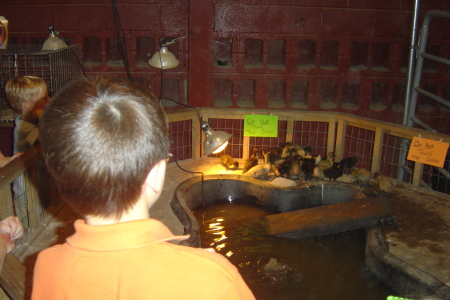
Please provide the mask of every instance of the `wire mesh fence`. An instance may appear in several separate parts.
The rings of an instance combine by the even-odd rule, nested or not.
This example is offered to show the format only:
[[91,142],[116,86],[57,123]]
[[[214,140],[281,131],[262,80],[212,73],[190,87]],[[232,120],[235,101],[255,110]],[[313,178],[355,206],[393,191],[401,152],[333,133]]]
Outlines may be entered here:
[[[302,147],[309,146],[313,154],[325,157],[329,151],[335,151],[341,153],[341,157],[335,158],[354,157],[358,158],[355,168],[364,168],[407,183],[413,183],[413,175],[415,171],[415,162],[406,159],[409,145],[415,132],[406,134],[410,137],[405,139],[405,128],[393,124],[386,127],[388,133],[384,132],[377,137],[377,132],[380,128],[376,120],[365,119],[361,122],[355,121],[352,115],[350,124],[345,124],[339,131],[338,126],[339,122],[346,119],[345,115],[335,115],[331,117],[324,117],[317,113],[312,115],[280,112],[278,123],[278,133],[276,137],[244,137],[244,122],[245,114],[252,114],[253,112],[240,111],[234,114],[226,110],[215,109],[211,110],[206,109],[206,119],[214,131],[224,131],[232,135],[227,148],[221,153],[208,155],[209,158],[216,158],[223,154],[228,154],[237,159],[246,159],[251,155],[251,151],[255,146],[259,151],[259,158],[262,158],[261,151],[277,147],[286,142],[291,142]],[[450,192],[449,179],[450,159],[448,156],[443,169],[424,165],[420,186],[446,193]],[[180,155],[180,159],[195,158],[195,153],[189,150],[194,143],[200,148],[203,140],[194,140],[192,144],[186,141],[192,137],[190,125],[184,126],[180,132],[179,125],[172,124],[170,133],[176,136],[181,135],[188,138],[182,142],[178,140]],[[199,138],[204,140],[204,134],[200,133]],[[197,157],[202,157],[202,153]]]

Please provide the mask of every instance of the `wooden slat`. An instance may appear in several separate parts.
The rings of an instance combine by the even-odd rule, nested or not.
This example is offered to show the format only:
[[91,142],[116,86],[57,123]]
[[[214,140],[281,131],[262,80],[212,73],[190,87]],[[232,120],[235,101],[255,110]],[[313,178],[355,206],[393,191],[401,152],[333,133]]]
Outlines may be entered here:
[[374,222],[379,220],[393,217],[394,213],[391,203],[387,197],[373,197],[354,200],[311,208],[266,216],[267,226],[267,232],[272,235],[292,236],[293,237],[302,238],[328,234],[360,228],[363,228],[370,225]]
[[11,183],[22,173],[42,158],[41,144],[36,144],[24,153],[24,155],[18,157],[8,163],[4,167],[0,168],[0,189],[7,185]]

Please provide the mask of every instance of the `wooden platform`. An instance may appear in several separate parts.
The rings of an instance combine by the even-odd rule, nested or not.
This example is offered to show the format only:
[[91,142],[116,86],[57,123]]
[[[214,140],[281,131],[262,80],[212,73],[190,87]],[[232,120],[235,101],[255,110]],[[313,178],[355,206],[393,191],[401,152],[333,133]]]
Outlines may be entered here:
[[389,219],[394,217],[394,212],[390,201],[388,197],[371,197],[362,199],[349,201],[306,209],[271,215],[265,217],[267,223],[267,232],[272,235],[276,235],[288,237],[304,238],[361,228],[363,228],[381,219]]

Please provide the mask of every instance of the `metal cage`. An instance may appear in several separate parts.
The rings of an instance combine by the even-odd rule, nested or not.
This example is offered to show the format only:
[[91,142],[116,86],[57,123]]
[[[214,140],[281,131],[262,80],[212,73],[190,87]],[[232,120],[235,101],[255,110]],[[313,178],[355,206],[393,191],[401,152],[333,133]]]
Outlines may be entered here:
[[60,88],[67,83],[81,76],[82,72],[80,64],[81,56],[80,45],[74,45],[64,49],[49,51],[41,51],[41,45],[10,45],[7,50],[0,50],[0,122],[12,122],[16,115],[9,106],[6,101],[5,88],[7,81],[15,76],[32,75],[41,77],[47,84],[50,97]]

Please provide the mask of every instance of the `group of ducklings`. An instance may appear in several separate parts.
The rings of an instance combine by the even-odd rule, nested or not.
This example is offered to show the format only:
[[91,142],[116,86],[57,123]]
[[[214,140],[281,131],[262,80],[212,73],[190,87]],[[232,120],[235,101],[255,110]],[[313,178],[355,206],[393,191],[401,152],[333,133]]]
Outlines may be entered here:
[[[252,154],[245,161],[242,173],[250,177],[257,178],[273,172],[275,176],[287,178],[295,181],[302,180],[330,180],[351,183],[358,183],[366,186],[371,179],[377,179],[380,189],[382,193],[392,193],[392,183],[389,177],[382,175],[377,172],[373,173],[364,168],[355,168],[358,157],[346,157],[336,162],[334,152],[328,152],[326,159],[322,159],[321,155],[313,155],[311,147],[307,146],[303,147],[290,142],[280,144],[278,147],[271,148],[261,151],[264,159],[263,163],[259,165],[259,152],[256,147],[252,149]],[[235,170],[239,169],[239,163],[229,155],[221,155],[220,160],[227,170]]]

